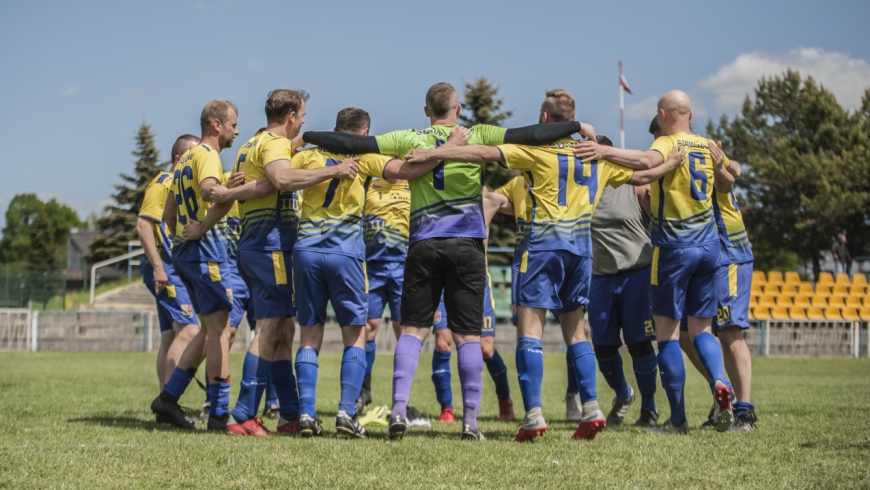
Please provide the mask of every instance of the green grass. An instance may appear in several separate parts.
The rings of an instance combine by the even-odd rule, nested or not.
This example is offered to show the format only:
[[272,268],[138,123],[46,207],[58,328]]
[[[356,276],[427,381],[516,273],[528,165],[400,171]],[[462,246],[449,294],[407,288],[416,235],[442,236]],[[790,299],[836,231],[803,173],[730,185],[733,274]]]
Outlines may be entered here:
[[[0,488],[66,487],[79,488],[135,487],[274,488],[425,488],[640,487],[870,487],[870,429],[866,426],[870,393],[870,361],[863,359],[755,359],[754,399],[758,407],[759,429],[751,433],[719,433],[694,429],[705,419],[712,399],[699,374],[690,371],[686,391],[691,433],[688,437],[655,437],[630,427],[608,429],[591,442],[570,441],[574,425],[564,422],[564,355],[547,355],[543,401],[551,433],[534,444],[513,444],[516,424],[498,422],[494,388],[486,373],[480,426],[489,439],[482,443],[459,442],[459,424],[445,425],[433,421],[433,429],[412,429],[402,442],[387,441],[384,427],[370,426],[369,440],[348,440],[334,435],[334,419],[339,393],[339,355],[321,355],[318,408],[329,436],[319,440],[290,437],[247,438],[204,432],[183,432],[155,424],[147,406],[156,393],[153,354],[87,353],[0,353]],[[412,404],[431,416],[437,413],[429,366],[430,357],[424,355],[412,393]],[[387,404],[390,394],[391,356],[378,357],[373,388],[376,403]],[[511,372],[511,388],[519,416],[522,411],[512,356],[504,356]],[[193,407],[202,403],[202,392],[193,385],[181,404]],[[599,376],[598,388],[603,407],[608,408],[612,393]],[[238,381],[243,357],[232,356],[233,378]],[[462,405],[454,368],[454,405]],[[660,389],[657,400],[661,412],[668,413],[664,394]],[[638,403],[630,409],[627,420],[637,419]],[[625,370],[633,382],[629,361]]]

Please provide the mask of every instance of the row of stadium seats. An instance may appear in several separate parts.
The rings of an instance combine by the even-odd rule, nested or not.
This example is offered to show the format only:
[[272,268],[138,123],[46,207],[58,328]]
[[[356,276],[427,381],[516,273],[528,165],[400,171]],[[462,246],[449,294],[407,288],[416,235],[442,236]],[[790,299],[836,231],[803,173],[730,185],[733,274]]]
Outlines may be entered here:
[[823,284],[818,284],[814,287],[812,283],[808,282],[802,282],[798,284],[783,285],[761,284],[753,282],[751,288],[752,294],[757,295],[784,295],[793,297],[799,295],[842,296],[840,297],[857,296],[863,296],[867,293],[868,287],[860,284],[848,285],[836,285],[832,286]]
[[[797,285],[802,283],[799,274],[794,271],[786,272],[784,276],[780,271],[771,271],[767,273],[763,271],[753,271],[752,283],[762,285],[766,284],[777,285]],[[836,281],[832,273],[827,272],[821,272],[817,284],[829,286],[841,285],[845,286],[856,285],[861,285],[866,288],[868,284],[867,278],[862,274],[858,274],[852,279],[846,274],[837,274]]]
[[824,308],[826,307],[855,308],[859,309],[865,306],[870,306],[870,299],[866,295],[858,296],[841,297],[837,296],[833,297],[800,295],[796,297],[783,296],[761,295],[761,296],[750,296],[750,307],[758,306],[770,308],[777,307],[789,307],[794,306],[806,308],[812,306]]
[[776,306],[772,308],[757,306],[750,309],[750,319],[760,321],[772,320],[795,321],[870,321],[870,307],[864,307],[860,309],[855,308],[825,307],[811,306],[806,308],[794,306],[789,307],[783,306]]

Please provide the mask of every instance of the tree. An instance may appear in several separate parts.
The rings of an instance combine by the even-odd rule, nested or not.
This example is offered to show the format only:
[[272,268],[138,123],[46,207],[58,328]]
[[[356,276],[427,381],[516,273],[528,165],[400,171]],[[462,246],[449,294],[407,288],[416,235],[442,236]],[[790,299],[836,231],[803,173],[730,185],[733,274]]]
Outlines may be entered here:
[[66,258],[67,231],[71,228],[85,225],[74,210],[52,199],[44,203],[34,194],[19,194],[13,197],[6,212],[6,223],[3,229],[3,237],[0,241],[0,261],[7,263],[22,263],[33,269],[41,271],[51,271],[63,268]]
[[[494,86],[484,77],[476,77],[474,81],[465,85],[463,109],[465,113],[459,115],[459,122],[464,125],[469,126],[484,124],[499,126],[506,120],[512,116],[513,110],[501,111],[503,100],[498,97],[498,86]],[[513,219],[503,214],[497,214],[493,219],[490,229],[489,246],[498,247],[506,247],[513,246],[515,242],[515,223]],[[485,184],[489,187],[494,189],[503,185],[517,174],[494,163],[488,163],[485,168],[486,176]],[[510,259],[506,257],[492,256],[492,264],[508,264]]]
[[116,192],[112,197],[115,203],[105,206],[103,215],[96,220],[96,229],[100,234],[90,245],[91,252],[86,260],[92,263],[114,257],[127,252],[127,242],[138,239],[135,229],[139,209],[142,203],[145,189],[157,173],[167,168],[167,163],[159,163],[159,153],[154,143],[154,136],[149,125],[143,122],[139,129],[135,139],[137,148],[131,153],[135,158],[133,175],[119,174],[123,184],[115,185]]
[[710,122],[708,129],[713,136],[722,140],[727,153],[744,165],[744,175],[738,183],[744,217],[756,255],[756,266],[761,269],[772,269],[787,263],[784,252],[792,252],[803,262],[812,261],[814,274],[818,278],[821,257],[830,249],[837,232],[849,231],[852,251],[864,250],[868,240],[867,224],[870,220],[870,108],[870,90],[865,91],[862,108],[852,114],[838,104],[833,94],[810,77],[803,80],[798,72],[789,70],[781,76],[760,80],[753,102],[747,95],[740,117],[731,121],[724,115],[716,127]]

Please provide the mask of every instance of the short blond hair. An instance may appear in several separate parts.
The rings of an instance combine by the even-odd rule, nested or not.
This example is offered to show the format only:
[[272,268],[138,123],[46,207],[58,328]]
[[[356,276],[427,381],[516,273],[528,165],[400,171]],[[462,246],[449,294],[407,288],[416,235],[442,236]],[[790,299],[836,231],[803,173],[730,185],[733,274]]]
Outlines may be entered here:
[[220,121],[222,124],[226,122],[228,118],[230,108],[238,117],[238,107],[233,103],[226,100],[213,100],[206,105],[202,111],[200,123],[201,123],[201,130],[205,133],[207,129],[211,126],[211,122],[216,119]]
[[541,114],[548,113],[550,122],[567,122],[573,120],[575,116],[575,98],[567,91],[562,89],[546,90],[546,97],[541,106]]

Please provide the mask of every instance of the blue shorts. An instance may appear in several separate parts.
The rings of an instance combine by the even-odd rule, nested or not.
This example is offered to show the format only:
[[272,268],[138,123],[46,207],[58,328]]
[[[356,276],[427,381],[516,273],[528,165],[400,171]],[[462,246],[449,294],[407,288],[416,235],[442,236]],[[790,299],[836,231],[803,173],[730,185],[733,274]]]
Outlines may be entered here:
[[712,317],[716,315],[717,305],[717,283],[715,279],[719,267],[720,253],[718,241],[695,247],[655,247],[652,261],[650,297],[653,315],[659,315],[679,320],[685,316],[704,317]]
[[494,326],[495,328],[496,318],[494,308],[494,299],[492,289],[492,280],[488,272],[487,273],[484,296],[483,322],[481,334],[481,337],[494,337],[495,335]]
[[157,302],[159,325],[161,332],[172,330],[174,321],[182,325],[197,324],[197,318],[186,288],[176,273],[171,263],[167,261],[163,261],[163,267],[168,279],[167,287],[158,295],[155,291],[153,273],[153,267],[147,259],[143,259],[140,263],[140,270],[144,283]]
[[444,305],[444,300],[443,295],[436,310],[435,315],[433,320],[433,324],[434,330],[442,330],[447,329],[448,326],[446,309]]
[[222,310],[229,312],[232,308],[233,291],[230,283],[231,275],[226,261],[216,262],[190,262],[175,260],[173,264],[180,278],[190,294],[194,310],[202,316]]
[[368,313],[369,319],[381,318],[385,308],[388,304],[392,321],[401,322],[401,304],[402,286],[404,274],[404,262],[380,261],[366,262],[366,269],[369,287],[368,298]]
[[514,283],[516,306],[555,310],[558,314],[568,313],[587,306],[591,279],[592,259],[561,250],[524,252],[515,285]]
[[250,302],[253,308],[255,320],[277,317],[296,317],[296,310],[293,303],[292,268],[292,253],[285,251],[274,251],[241,249],[239,253],[239,271],[246,278],[250,288]]
[[325,324],[327,316],[327,302],[331,303],[340,326],[355,325],[365,325],[368,315],[367,282],[364,261],[349,256],[333,253],[324,253],[305,250],[297,250],[293,252],[295,294],[299,324],[304,327]]
[[592,276],[588,309],[588,317],[592,335],[592,343],[596,346],[621,346],[620,330],[625,344],[633,344],[655,340],[655,331],[649,304],[649,290],[650,266],[648,266],[612,275]]
[[230,282],[233,292],[233,307],[230,313],[229,319],[231,328],[239,328],[243,318],[247,315],[249,320],[249,325],[252,329],[256,326],[251,322],[253,319],[253,312],[252,303],[249,292],[250,287],[244,276],[238,266],[235,258],[228,257],[228,265],[231,275]]
[[737,326],[743,329],[749,329],[749,319],[748,315],[751,292],[751,285],[753,270],[753,261],[739,264],[725,264],[720,266],[716,276],[718,284],[718,308],[717,315],[713,317],[713,331],[715,332],[730,326]]

